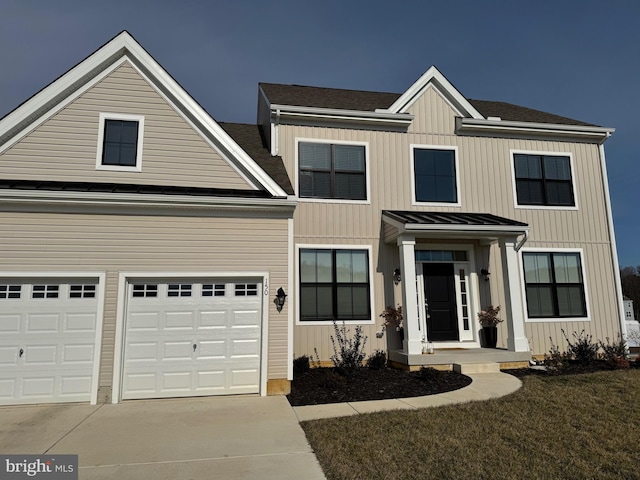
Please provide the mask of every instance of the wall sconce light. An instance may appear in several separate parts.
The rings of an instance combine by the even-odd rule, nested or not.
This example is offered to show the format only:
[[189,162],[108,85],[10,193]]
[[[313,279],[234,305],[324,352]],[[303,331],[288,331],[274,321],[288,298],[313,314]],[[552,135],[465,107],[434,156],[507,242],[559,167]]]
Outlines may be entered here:
[[393,272],[393,279],[395,284],[397,285],[400,283],[401,279],[401,271],[399,268],[395,268]]
[[286,298],[287,296],[285,292],[281,286],[277,291],[274,301],[275,304],[278,312],[282,312],[281,311],[285,303]]
[[480,272],[483,277],[485,281],[489,281],[490,272],[485,268],[482,268]]

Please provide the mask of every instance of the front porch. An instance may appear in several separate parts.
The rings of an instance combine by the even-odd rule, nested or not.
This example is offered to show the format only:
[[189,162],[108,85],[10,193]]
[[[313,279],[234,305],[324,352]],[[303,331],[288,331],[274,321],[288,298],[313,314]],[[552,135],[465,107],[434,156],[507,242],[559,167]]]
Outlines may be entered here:
[[520,368],[528,366],[531,356],[529,351],[521,352],[516,352],[498,348],[475,348],[461,349],[435,349],[433,354],[408,354],[402,350],[389,350],[388,355],[389,361],[401,368],[408,368],[410,370],[417,370],[422,367],[432,367],[452,370],[456,364],[476,364],[495,363],[499,364],[501,369]]

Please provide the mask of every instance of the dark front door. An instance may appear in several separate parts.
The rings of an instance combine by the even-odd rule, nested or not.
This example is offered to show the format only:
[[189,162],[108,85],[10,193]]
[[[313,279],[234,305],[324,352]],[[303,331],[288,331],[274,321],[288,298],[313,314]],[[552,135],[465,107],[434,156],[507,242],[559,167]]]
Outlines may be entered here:
[[454,285],[454,269],[453,264],[425,263],[423,267],[424,283],[427,319],[427,332],[429,341],[459,341],[455,286]]

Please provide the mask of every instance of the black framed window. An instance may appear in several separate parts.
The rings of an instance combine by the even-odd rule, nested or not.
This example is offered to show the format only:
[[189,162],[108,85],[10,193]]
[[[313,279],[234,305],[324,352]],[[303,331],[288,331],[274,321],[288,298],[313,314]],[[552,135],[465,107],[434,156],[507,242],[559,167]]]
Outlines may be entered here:
[[420,202],[433,202],[454,203],[458,203],[455,150],[447,149],[435,149],[415,148],[413,152],[415,192],[415,201]]
[[111,119],[104,119],[104,135],[102,155],[102,165],[111,166],[137,167],[137,154],[139,122],[135,121]]
[[528,318],[556,318],[586,317],[587,313],[585,291],[580,253],[535,252],[524,252],[523,258]]
[[322,143],[301,143],[299,145],[299,196],[309,198],[345,199],[350,200],[366,200],[366,170],[365,147],[361,145],[349,145]]
[[565,206],[575,206],[570,160],[567,156],[520,154],[514,154],[515,178],[518,205]]
[[369,264],[368,250],[342,249],[300,249],[300,321],[365,320],[371,320]]

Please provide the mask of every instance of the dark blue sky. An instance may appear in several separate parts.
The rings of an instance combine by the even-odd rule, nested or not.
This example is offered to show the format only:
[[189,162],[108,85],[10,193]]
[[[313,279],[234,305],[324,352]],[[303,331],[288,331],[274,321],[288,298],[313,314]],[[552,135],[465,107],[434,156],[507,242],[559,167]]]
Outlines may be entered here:
[[620,265],[640,265],[640,212],[639,204],[640,174],[637,151],[640,146],[640,126],[633,119],[640,107],[640,3],[636,0],[553,0],[520,1],[508,0],[404,1],[347,0],[297,1],[112,0],[108,2],[65,0],[3,0],[0,24],[0,117],[8,112],[124,29],[128,30],[180,84],[219,121],[255,122],[258,81],[397,92],[402,92],[433,64],[468,98],[506,101],[617,129],[612,138],[605,143]]

